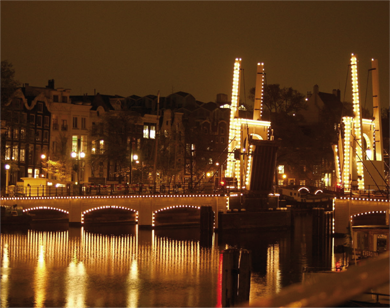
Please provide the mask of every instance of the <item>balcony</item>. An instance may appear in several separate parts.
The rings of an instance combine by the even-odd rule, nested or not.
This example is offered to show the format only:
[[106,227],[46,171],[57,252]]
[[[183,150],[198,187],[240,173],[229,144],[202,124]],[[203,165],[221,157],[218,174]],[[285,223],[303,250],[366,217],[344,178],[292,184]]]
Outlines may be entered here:
[[61,125],[61,130],[63,131],[67,131],[68,129],[68,125]]
[[57,123],[53,123],[53,130],[59,130],[59,124]]

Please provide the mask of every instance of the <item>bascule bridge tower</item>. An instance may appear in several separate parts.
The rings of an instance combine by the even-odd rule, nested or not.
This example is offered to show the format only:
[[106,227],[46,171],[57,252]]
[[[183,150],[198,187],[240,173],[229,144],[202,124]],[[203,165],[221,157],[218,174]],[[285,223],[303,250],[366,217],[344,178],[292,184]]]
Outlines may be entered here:
[[[256,177],[260,169],[262,173],[270,175],[264,179],[272,188],[272,178],[275,165],[276,149],[273,144],[270,148],[268,143],[273,139],[270,133],[271,122],[262,120],[263,95],[264,89],[264,63],[257,63],[257,71],[255,95],[253,119],[240,118],[239,114],[240,90],[241,58],[236,58],[234,63],[230,118],[229,133],[229,140],[227,164],[227,168],[225,172],[225,178],[231,179],[230,186],[233,182],[234,188],[241,190],[253,190],[256,185],[252,178]],[[267,164],[270,170],[263,170],[261,161],[268,158],[272,160],[271,166],[268,161]],[[260,183],[261,179],[255,182]],[[257,186],[256,190],[261,189]]]
[[367,119],[361,117],[361,106],[359,98],[358,71],[358,63],[357,56],[352,53],[350,62],[352,85],[352,94],[353,116],[344,116],[339,126],[339,135],[338,144],[333,145],[334,156],[335,158],[336,174],[338,185],[343,187],[345,192],[350,192],[353,190],[365,191],[366,190],[383,190],[388,189],[385,179],[384,171],[382,133],[379,93],[378,61],[374,58],[371,61],[373,104],[373,118]]

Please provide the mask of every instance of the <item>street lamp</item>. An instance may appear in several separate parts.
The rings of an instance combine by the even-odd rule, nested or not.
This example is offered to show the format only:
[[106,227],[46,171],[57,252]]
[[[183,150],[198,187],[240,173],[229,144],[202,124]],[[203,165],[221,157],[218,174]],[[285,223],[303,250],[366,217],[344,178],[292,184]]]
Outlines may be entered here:
[[9,173],[10,165],[8,164],[5,165],[6,173],[6,195],[8,195],[8,191],[9,179]]
[[130,169],[130,186],[132,183],[132,167],[133,161],[135,161],[137,165],[139,162],[138,158],[139,160],[139,158],[137,154],[135,154],[131,156]]
[[[41,154],[41,161],[42,159],[41,163],[43,166],[44,161],[47,157],[45,154]],[[45,175],[41,169],[41,177],[44,178],[45,176]],[[47,175],[48,171],[46,174],[46,177],[48,177]],[[49,169],[47,165],[47,170]]]

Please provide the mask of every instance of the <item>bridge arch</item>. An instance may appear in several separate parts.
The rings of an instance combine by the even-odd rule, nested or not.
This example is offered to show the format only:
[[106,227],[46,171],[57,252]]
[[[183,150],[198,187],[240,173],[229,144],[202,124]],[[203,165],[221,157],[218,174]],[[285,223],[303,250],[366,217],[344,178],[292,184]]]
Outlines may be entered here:
[[385,225],[386,223],[386,215],[385,217],[386,211],[384,210],[377,210],[375,211],[368,211],[357,213],[353,215],[350,216],[351,225],[354,227],[354,226],[365,225]]
[[251,137],[255,140],[263,140],[263,139],[260,135],[255,133],[251,133],[250,136],[253,136]]
[[23,209],[23,213],[24,213],[35,210],[52,210],[61,212],[69,215],[69,211],[62,209],[54,207],[48,206],[35,206],[37,207],[32,207]]
[[[372,160],[373,147],[371,143],[370,137],[365,133],[363,133],[363,146],[362,144],[363,156],[367,159]],[[368,149],[372,150],[369,152],[367,152],[367,148]]]
[[84,211],[82,211],[81,216],[81,224],[84,224],[85,220],[84,216],[92,212],[101,210],[110,209],[126,210],[135,213],[135,222],[138,223],[138,217],[139,213],[137,210],[123,206],[113,205],[106,205],[102,206],[99,206],[88,209]]
[[306,190],[309,194],[310,192],[310,190],[306,187],[302,186],[304,187],[300,187],[298,190],[299,193],[301,190]]
[[174,209],[193,209],[200,210],[201,207],[200,206],[190,205],[175,205],[171,206],[167,206],[156,210],[152,212],[152,227],[155,227],[156,225],[156,215],[161,212],[163,212]]

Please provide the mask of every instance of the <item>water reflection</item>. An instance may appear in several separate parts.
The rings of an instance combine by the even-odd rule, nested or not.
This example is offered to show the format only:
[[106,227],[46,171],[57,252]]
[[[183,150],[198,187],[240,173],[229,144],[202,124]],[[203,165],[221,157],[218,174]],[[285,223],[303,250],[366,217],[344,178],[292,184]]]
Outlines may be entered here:
[[39,249],[38,260],[37,265],[35,269],[34,285],[35,295],[35,307],[44,307],[47,279],[47,273],[45,261],[45,255],[44,246],[42,238],[42,234],[39,237]]
[[6,243],[3,248],[2,261],[1,285],[1,307],[9,307],[8,302],[9,282],[9,277],[10,273],[9,264],[9,258],[8,243]]
[[252,269],[250,301],[268,295],[277,293],[284,287],[301,279],[302,267],[311,264],[313,257],[310,252],[311,238],[303,222],[296,225],[295,230],[278,232],[236,232],[232,234],[214,234],[211,240],[211,247],[201,245],[199,229],[176,229],[138,230],[138,226],[98,226],[79,228],[37,230],[31,229],[22,232],[6,231],[1,233],[1,246],[2,252],[1,301],[2,307],[12,306],[37,307],[84,307],[88,306],[101,307],[154,307],[169,306],[174,307],[185,306],[200,307],[221,306],[222,300],[222,260],[220,250],[229,247],[245,248],[252,251]]

